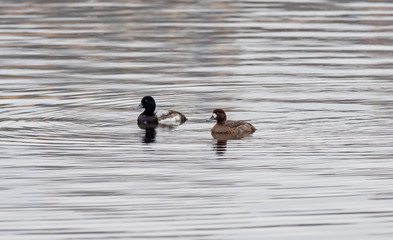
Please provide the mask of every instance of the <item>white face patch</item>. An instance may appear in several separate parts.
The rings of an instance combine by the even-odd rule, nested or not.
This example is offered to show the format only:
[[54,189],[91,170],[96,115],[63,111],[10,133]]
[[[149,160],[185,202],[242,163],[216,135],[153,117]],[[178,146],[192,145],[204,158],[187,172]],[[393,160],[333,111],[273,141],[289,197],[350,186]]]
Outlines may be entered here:
[[212,115],[214,119],[217,119],[217,114],[216,113],[212,113],[214,114]]

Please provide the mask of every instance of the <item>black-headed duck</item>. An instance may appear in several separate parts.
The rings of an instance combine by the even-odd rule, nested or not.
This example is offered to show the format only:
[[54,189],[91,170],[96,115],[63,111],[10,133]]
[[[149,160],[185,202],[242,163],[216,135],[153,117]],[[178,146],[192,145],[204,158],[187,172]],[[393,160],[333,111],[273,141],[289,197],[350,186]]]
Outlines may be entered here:
[[148,124],[157,125],[158,123],[171,125],[172,124],[180,124],[184,123],[187,119],[182,113],[175,111],[172,110],[164,111],[160,113],[156,114],[155,112],[156,104],[154,98],[150,96],[146,96],[142,98],[140,105],[134,108],[135,109],[139,109],[144,108],[145,110],[139,116],[137,120],[139,126],[140,125],[144,125]]
[[255,127],[249,123],[245,121],[239,121],[227,120],[224,110],[220,109],[215,109],[210,119],[207,120],[211,121],[216,120],[217,122],[213,128],[212,127],[211,132],[213,136],[214,137],[218,135],[225,136],[232,136],[229,138],[240,138],[250,134],[256,131]]

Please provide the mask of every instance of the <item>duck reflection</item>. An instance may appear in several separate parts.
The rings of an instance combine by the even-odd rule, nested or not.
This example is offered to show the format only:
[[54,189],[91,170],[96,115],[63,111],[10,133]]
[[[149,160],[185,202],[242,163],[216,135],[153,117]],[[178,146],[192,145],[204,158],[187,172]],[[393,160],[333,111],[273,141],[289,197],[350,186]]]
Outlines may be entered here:
[[180,125],[176,125],[155,123],[144,124],[146,123],[138,123],[138,127],[145,130],[145,134],[142,138],[142,142],[145,143],[151,143],[155,142],[156,138],[157,131],[156,130],[157,127],[165,128],[169,129],[173,129],[179,126]]
[[217,140],[217,141],[214,145],[213,143],[213,148],[216,152],[217,155],[224,155],[224,154],[226,151],[227,144],[227,140]]
[[142,138],[142,142],[145,143],[151,143],[155,142],[156,136],[156,129],[158,125],[159,124],[148,124],[138,123],[138,127],[145,130],[145,134]]
[[218,155],[222,155],[226,152],[228,139],[229,140],[237,140],[241,139],[250,135],[251,134],[228,134],[216,133],[212,132],[211,134],[213,137],[213,138],[217,140],[217,142],[213,144],[213,147],[216,152]]

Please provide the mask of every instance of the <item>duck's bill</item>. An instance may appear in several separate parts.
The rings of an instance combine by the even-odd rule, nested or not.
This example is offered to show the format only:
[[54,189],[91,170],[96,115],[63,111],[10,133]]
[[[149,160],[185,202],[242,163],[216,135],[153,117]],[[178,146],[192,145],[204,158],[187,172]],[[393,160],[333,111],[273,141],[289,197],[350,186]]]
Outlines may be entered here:
[[213,116],[212,116],[208,119],[205,120],[210,122],[211,121],[215,121],[217,119]]
[[132,109],[137,110],[143,108],[143,105],[141,104],[137,106]]

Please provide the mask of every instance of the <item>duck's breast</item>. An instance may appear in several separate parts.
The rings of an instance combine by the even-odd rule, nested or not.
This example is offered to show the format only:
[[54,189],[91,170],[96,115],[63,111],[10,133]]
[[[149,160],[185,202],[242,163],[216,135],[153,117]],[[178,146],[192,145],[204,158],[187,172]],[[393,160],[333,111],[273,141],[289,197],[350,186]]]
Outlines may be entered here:
[[138,124],[158,124],[158,118],[155,116],[149,116],[142,113],[143,114],[140,114],[137,120]]

